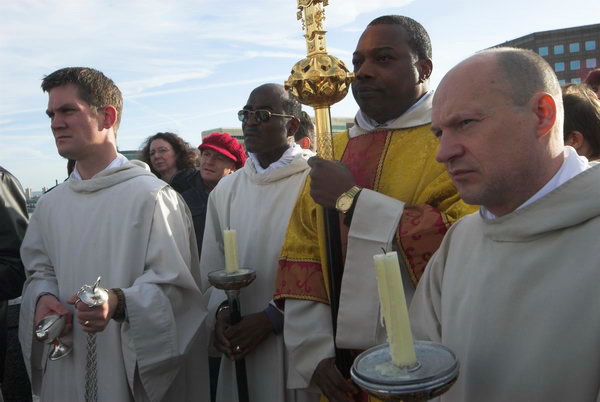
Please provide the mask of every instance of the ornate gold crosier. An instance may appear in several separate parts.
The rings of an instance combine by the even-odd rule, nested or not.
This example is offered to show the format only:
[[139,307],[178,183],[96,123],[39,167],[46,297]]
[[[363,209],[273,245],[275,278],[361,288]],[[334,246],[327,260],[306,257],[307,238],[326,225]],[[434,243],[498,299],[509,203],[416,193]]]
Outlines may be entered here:
[[301,103],[313,107],[315,112],[317,143],[317,151],[320,157],[327,159],[333,159],[333,151],[329,107],[344,98],[354,77],[341,60],[327,53],[325,36],[324,23],[325,18],[324,7],[328,5],[328,0],[297,0],[298,11],[297,19],[302,20],[307,49],[307,57],[299,61],[293,66],[290,77],[285,83],[285,88],[293,93]]

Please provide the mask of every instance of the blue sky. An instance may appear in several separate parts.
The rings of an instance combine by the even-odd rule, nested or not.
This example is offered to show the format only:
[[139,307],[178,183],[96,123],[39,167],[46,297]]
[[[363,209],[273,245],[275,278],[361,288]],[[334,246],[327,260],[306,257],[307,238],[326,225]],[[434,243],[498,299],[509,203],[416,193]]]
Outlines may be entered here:
[[[265,82],[284,82],[293,64],[305,55],[305,45],[300,22],[296,20],[296,0],[288,0],[92,0],[14,0],[0,3],[0,163],[18,177],[24,186],[38,190],[66,177],[66,162],[57,154],[46,114],[47,96],[40,89],[41,77],[57,69],[68,66],[89,66],[99,69],[114,80],[124,93],[125,107],[118,140],[120,149],[137,149],[146,137],[160,131],[175,131],[193,145],[200,144],[200,131],[217,127],[239,127],[235,112],[244,105],[251,89]],[[600,14],[600,2],[585,0],[557,1],[506,0],[497,2],[424,0],[330,0],[326,22],[328,50],[349,65],[358,37],[370,20],[384,14],[406,14],[422,23],[432,38],[434,61],[433,88],[453,65],[478,50],[533,32],[598,23]],[[332,108],[332,116],[350,117],[355,114],[356,104],[350,95]]]

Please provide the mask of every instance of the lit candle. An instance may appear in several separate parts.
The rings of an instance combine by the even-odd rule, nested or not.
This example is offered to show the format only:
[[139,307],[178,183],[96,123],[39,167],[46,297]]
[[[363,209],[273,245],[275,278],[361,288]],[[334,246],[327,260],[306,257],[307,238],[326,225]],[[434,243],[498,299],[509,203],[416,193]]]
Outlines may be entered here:
[[380,300],[381,310],[384,317],[385,325],[392,361],[395,365],[400,367],[413,366],[416,362],[416,358],[406,302],[398,259],[397,252],[389,252],[389,253],[374,255],[374,260]]
[[225,271],[230,274],[238,271],[237,246],[237,239],[235,230],[224,230],[223,234],[224,240],[225,262]]

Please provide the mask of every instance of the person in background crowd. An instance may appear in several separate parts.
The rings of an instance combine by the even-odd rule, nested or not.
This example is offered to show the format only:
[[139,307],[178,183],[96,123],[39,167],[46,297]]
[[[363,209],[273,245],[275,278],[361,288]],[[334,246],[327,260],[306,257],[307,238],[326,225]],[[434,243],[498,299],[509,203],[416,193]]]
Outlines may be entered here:
[[203,139],[202,143],[198,148],[201,154],[200,161],[200,169],[193,174],[177,175],[176,178],[183,176],[176,182],[181,183],[178,187],[187,188],[181,194],[191,211],[193,219],[199,254],[201,255],[202,242],[204,233],[207,206],[209,194],[222,178],[243,167],[246,160],[246,155],[243,148],[236,139],[227,133],[213,133]]
[[[12,316],[13,310],[18,317],[19,304],[9,304],[10,300],[21,296],[25,275],[23,266],[19,252],[27,227],[28,219],[25,195],[18,180],[6,170],[0,167],[0,382],[4,391],[0,394],[0,402],[2,398],[2,393],[7,394],[7,399],[14,400],[17,390],[21,393],[22,400],[31,400],[31,395],[20,349],[17,341],[15,346],[10,345],[11,350],[7,350],[9,342],[8,323],[8,316]],[[7,352],[11,357],[9,367],[5,367]],[[26,378],[17,378],[17,372]],[[9,377],[11,381],[4,381]]]
[[573,147],[579,155],[585,156],[590,161],[594,161],[600,159],[600,100],[592,90],[585,84],[570,84],[563,87],[562,91],[563,95],[564,117],[564,136],[565,144]]
[[315,152],[317,147],[315,132],[315,127],[310,115],[306,112],[302,110],[300,118],[300,124],[299,128],[294,137],[296,142],[304,149],[307,149]]
[[600,99],[600,68],[596,68],[596,69],[590,71],[584,81],[584,83],[590,87],[596,94]]
[[160,132],[147,138],[142,145],[141,152],[141,160],[149,165],[151,172],[164,181],[170,184],[177,192],[181,193],[189,188],[188,179],[196,174],[199,161],[199,155],[197,151],[190,146],[191,145],[174,133],[166,132]]

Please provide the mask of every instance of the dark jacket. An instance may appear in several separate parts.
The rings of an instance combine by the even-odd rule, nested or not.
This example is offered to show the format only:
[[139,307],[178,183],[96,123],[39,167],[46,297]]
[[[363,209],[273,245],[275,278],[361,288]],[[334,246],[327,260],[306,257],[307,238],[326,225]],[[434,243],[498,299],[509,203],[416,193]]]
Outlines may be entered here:
[[25,278],[24,270],[20,256],[20,248],[27,227],[28,221],[25,196],[19,182],[6,170],[0,167],[0,374],[3,378],[4,360],[6,348],[6,316],[8,300],[20,296]]
[[190,210],[192,215],[199,256],[201,256],[201,252],[206,216],[209,192],[206,190],[199,171],[193,168],[181,170],[172,180],[170,185],[180,193]]

